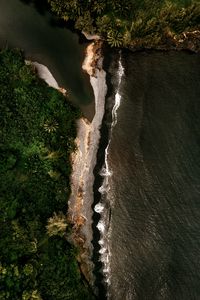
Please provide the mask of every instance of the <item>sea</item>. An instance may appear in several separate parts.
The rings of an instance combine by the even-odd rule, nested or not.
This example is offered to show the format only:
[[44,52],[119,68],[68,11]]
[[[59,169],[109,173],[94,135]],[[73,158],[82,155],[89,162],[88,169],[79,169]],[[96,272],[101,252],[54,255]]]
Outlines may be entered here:
[[95,206],[94,211],[101,216],[96,227],[100,230],[99,252],[106,289],[106,298],[110,300],[200,300],[200,294],[200,56],[187,52],[168,52],[150,51],[134,53],[124,51],[110,56],[107,72],[111,91],[107,98],[107,118],[103,119],[109,130],[108,141],[104,151],[105,155],[105,160],[99,173],[103,181],[98,188],[100,195],[100,200]]

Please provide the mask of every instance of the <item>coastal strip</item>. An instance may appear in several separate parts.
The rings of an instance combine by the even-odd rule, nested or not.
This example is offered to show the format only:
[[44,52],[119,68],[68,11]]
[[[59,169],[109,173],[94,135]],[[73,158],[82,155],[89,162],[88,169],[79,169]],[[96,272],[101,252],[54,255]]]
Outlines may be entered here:
[[100,129],[104,113],[105,101],[105,97],[107,92],[106,79],[106,74],[102,67],[103,59],[101,52],[102,42],[98,40],[91,43],[86,50],[86,56],[82,67],[84,71],[86,71],[90,77],[90,82],[94,91],[95,103],[95,114],[91,124],[87,119],[82,118],[77,121],[77,133],[76,144],[77,148],[76,152],[72,154],[72,162],[73,168],[71,178],[71,196],[69,201],[68,218],[73,225],[72,238],[74,242],[79,248],[80,253],[78,258],[81,270],[87,280],[95,290],[94,283],[95,279],[93,273],[94,266],[92,260],[93,247],[92,244],[93,235],[92,226],[92,220],[93,212],[92,208],[93,200],[93,192],[94,176],[93,171],[96,164],[98,147],[100,138]]
[[54,88],[58,90],[64,95],[66,96],[67,94],[67,90],[59,86],[57,82],[48,68],[44,65],[37,62],[33,62],[28,60],[25,60],[25,63],[32,66],[36,72],[39,78],[43,79],[49,86]]

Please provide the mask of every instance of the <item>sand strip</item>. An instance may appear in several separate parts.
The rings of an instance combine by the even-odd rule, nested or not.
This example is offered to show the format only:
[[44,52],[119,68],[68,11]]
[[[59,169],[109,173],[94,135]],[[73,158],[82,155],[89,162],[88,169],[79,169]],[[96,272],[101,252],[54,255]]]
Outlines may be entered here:
[[37,62],[33,62],[28,60],[25,60],[25,63],[28,65],[34,66],[33,67],[37,73],[38,77],[44,80],[49,86],[54,88],[58,90],[65,95],[67,94],[67,92],[65,88],[59,87],[57,82],[48,68],[44,65]]
[[93,192],[94,176],[93,171],[96,164],[98,145],[99,147],[100,129],[104,113],[105,97],[107,92],[106,79],[106,74],[102,67],[102,57],[99,56],[99,50],[95,42],[94,42],[88,46],[85,60],[83,64],[83,68],[90,76],[90,81],[94,91],[95,101],[95,115],[92,122],[90,124],[86,119],[82,118],[77,122],[78,132],[76,140],[77,150],[72,156],[73,165],[73,169],[71,177],[71,187],[72,191],[69,203],[69,208],[68,215],[71,221],[74,225],[74,240],[79,246],[81,250],[79,258],[82,271],[90,284],[94,285],[93,265],[91,258],[93,250],[93,247],[91,242],[93,238],[92,221],[93,211],[91,207],[93,203]]

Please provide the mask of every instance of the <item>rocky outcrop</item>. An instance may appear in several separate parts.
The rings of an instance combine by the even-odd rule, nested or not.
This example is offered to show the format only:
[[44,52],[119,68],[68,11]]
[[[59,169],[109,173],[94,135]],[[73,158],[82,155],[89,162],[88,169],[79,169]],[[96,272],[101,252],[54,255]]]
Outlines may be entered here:
[[98,40],[102,38],[98,35],[96,34],[91,34],[84,31],[82,31],[82,33],[86,38],[88,40]]
[[86,71],[90,76],[97,77],[97,70],[101,70],[102,68],[102,44],[103,44],[102,40],[96,40],[93,42],[87,47],[86,56],[82,67],[84,71]]

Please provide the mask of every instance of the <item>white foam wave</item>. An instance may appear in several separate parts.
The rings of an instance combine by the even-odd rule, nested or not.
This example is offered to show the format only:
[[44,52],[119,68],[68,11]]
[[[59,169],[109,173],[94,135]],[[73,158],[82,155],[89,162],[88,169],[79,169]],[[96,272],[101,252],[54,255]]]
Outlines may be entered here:
[[104,243],[103,239],[100,239],[98,243],[100,243],[98,244],[102,246]]
[[105,247],[103,248],[101,248],[99,252],[100,254],[104,254],[107,250],[107,248]]
[[112,175],[112,173],[109,169],[109,168],[104,167],[104,169],[103,167],[100,173],[101,176],[103,177],[107,177]]
[[97,203],[99,204],[95,205],[94,210],[98,213],[99,213],[103,212],[104,208],[104,205],[101,203]]
[[[103,269],[104,279],[109,287],[111,281],[110,260],[111,254],[109,244],[109,240],[111,229],[108,225],[109,219],[109,213],[105,210],[105,206],[100,201],[95,207],[95,211],[101,215],[101,219],[97,225],[101,235],[101,239],[99,240],[99,244],[101,248],[99,252],[101,256],[101,261],[103,265]],[[117,123],[117,113],[119,106],[120,108],[121,101],[120,88],[122,77],[124,73],[124,69],[122,65],[121,58],[121,52],[120,55],[118,70],[118,81],[114,105],[112,111],[111,137],[112,139],[112,133],[113,129]],[[109,167],[108,159],[110,143],[111,139],[110,139],[107,146],[105,150],[105,162],[100,174],[104,178],[102,185],[99,189],[99,192],[105,197],[110,189],[109,183],[109,179],[112,175],[112,171]]]
[[115,96],[115,102],[112,112],[112,121],[113,119],[112,125],[112,129],[117,123],[117,111],[120,105],[121,101],[121,96],[118,91]]
[[120,87],[121,83],[122,77],[124,74],[124,69],[122,65],[121,58],[121,54],[120,57],[118,71],[118,84],[117,91],[115,95],[115,103],[112,110],[112,119],[111,132],[113,128],[117,123],[117,111],[120,106],[121,102],[121,96],[119,92]]
[[103,221],[101,219],[97,225],[97,227],[101,233],[104,233],[105,231],[105,225]]
[[108,190],[107,188],[106,188],[102,185],[98,190],[102,195],[106,193]]
[[[109,267],[105,267],[103,270],[104,273],[108,273],[110,271],[110,267],[108,266]],[[107,255],[106,260],[107,263],[109,259]]]
[[120,86],[122,77],[124,74],[124,68],[122,64],[121,58],[121,54],[120,53],[119,65],[118,72],[119,78],[119,82],[118,86]]

